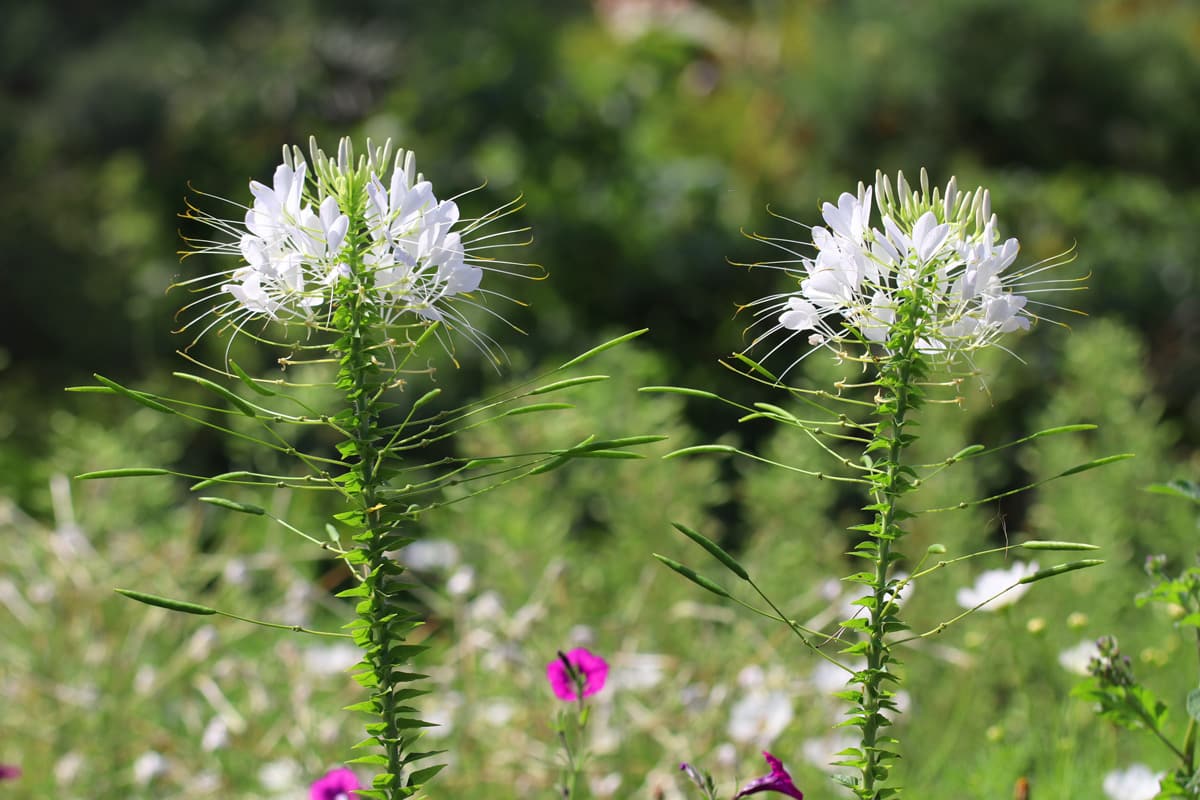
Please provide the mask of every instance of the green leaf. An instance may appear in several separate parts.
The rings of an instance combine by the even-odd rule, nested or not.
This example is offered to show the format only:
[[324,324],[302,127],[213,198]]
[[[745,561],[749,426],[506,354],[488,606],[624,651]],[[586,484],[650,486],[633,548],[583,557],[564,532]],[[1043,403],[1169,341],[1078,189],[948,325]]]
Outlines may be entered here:
[[638,392],[657,393],[671,393],[704,398],[706,399],[719,400],[723,399],[718,395],[708,391],[683,387],[667,386],[648,386],[638,388]]
[[264,515],[266,510],[261,507],[256,505],[242,503],[224,498],[207,496],[197,498],[199,501],[227,509],[232,511],[254,515]]
[[252,477],[252,473],[240,470],[220,474],[200,481],[192,485],[189,490],[193,492],[217,484],[241,478]]
[[1176,479],[1164,484],[1153,484],[1144,488],[1149,492],[1182,498],[1200,504],[1200,485],[1195,482],[1180,479]]
[[172,372],[174,376],[197,384],[220,396],[245,415],[253,418],[257,416],[257,411],[251,404],[224,387],[208,379],[198,376],[183,372]]
[[728,445],[710,444],[708,445],[699,445],[688,447],[673,451],[663,456],[664,459],[668,459],[688,455],[707,453],[739,454],[738,449]]
[[159,468],[119,468],[89,472],[74,476],[78,480],[84,480],[129,477],[139,477],[173,475],[172,471]]
[[176,413],[173,409],[157,401],[156,396],[131,390],[99,374],[93,373],[93,377],[117,393],[151,409],[164,413],[171,414]]
[[591,375],[565,379],[554,382],[531,390],[528,395],[537,395],[556,391],[578,385],[607,380],[609,379],[609,375]]
[[736,575],[743,580],[749,581],[749,575],[742,565],[720,546],[698,532],[679,522],[672,522],[673,527],[699,545]]
[[1027,576],[1019,580],[1017,584],[1029,584],[1041,580],[1081,569],[1099,566],[1105,563],[1102,559],[1085,559],[1055,566],[1040,570],[1032,575]]
[[730,594],[723,588],[714,582],[676,561],[660,554],[654,553],[653,556],[669,568],[706,590],[722,597],[731,598]]
[[507,411],[499,416],[515,416],[523,414],[534,413],[545,411],[555,410],[570,409],[576,407],[572,404],[559,402],[557,403],[545,403],[535,404],[514,408]]
[[1076,474],[1117,462],[1135,457],[1134,453],[1125,453],[1099,458],[1076,466],[1068,469],[1060,473],[1057,477],[1064,477]]
[[278,393],[262,385],[256,381],[241,367],[235,362],[230,360],[229,365],[236,376],[253,391],[264,396],[273,396]]
[[1186,707],[1189,717],[1193,720],[1200,721],[1200,688],[1190,690],[1186,698]]
[[1049,540],[1032,540],[1019,544],[1020,548],[1034,550],[1063,551],[1093,550],[1097,550],[1101,547],[1092,544]]
[[442,393],[442,389],[438,388],[434,388],[424,394],[414,402],[410,409],[410,413],[415,411],[433,400]]
[[638,337],[648,332],[648,328],[638,330],[628,333],[597,346],[562,364],[558,369],[560,370],[569,368],[589,359],[623,343]]
[[218,613],[215,609],[201,605],[172,599],[128,589],[116,588],[113,590],[126,597],[146,604],[184,613],[200,615],[212,615]]

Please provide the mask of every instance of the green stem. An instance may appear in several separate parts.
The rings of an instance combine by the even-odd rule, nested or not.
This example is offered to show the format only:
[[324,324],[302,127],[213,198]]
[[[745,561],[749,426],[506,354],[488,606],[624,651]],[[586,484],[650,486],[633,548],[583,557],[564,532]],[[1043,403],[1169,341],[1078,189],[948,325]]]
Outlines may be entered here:
[[[890,644],[885,640],[896,615],[895,603],[888,597],[888,584],[893,555],[893,543],[902,533],[897,524],[899,499],[910,487],[904,476],[902,457],[906,442],[904,434],[907,414],[912,406],[912,384],[919,370],[914,370],[914,361],[920,358],[916,350],[916,336],[911,328],[893,339],[897,346],[881,367],[881,385],[889,388],[891,396],[880,402],[881,407],[891,400],[891,407],[882,426],[887,434],[877,431],[877,441],[887,441],[886,454],[874,492],[876,513],[875,530],[874,573],[870,588],[873,600],[868,622],[868,639],[865,651],[867,664],[861,679],[862,690],[860,708],[862,763],[862,781],[857,791],[862,800],[878,800],[889,773],[888,760],[894,756],[880,748],[881,729],[889,723],[883,714],[885,702],[890,694],[883,686],[891,658]],[[909,308],[919,307],[919,296]]]

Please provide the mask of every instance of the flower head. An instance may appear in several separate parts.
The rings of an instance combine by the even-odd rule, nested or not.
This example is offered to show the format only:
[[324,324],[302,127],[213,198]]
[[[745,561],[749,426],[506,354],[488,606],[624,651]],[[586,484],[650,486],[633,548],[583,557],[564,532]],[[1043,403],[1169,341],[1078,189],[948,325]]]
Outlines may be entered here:
[[546,669],[547,678],[555,695],[562,700],[571,701],[579,699],[578,689],[582,688],[582,696],[587,697],[595,694],[603,688],[607,678],[609,667],[606,661],[585,648],[576,648],[565,654],[560,652],[558,658],[548,663]]
[[803,800],[803,793],[796,788],[789,773],[782,765],[781,761],[768,752],[764,751],[763,755],[770,768],[770,773],[749,782],[734,796],[733,800],[761,792],[776,792],[799,800]]
[[22,770],[16,766],[4,764],[0,764],[0,780],[11,780],[19,778],[22,774]]
[[[857,194],[843,193],[836,204],[824,203],[821,212],[826,225],[812,228],[811,243],[759,237],[788,254],[788,259],[764,264],[781,270],[798,284],[798,290],[766,297],[750,304],[758,325],[767,325],[750,346],[778,335],[784,337],[767,355],[801,335],[811,347],[791,365],[821,345],[844,357],[852,346],[893,348],[902,323],[910,328],[919,351],[948,361],[994,342],[1001,334],[1027,329],[1036,315],[1029,309],[1030,295],[1049,289],[1049,282],[1030,280],[1035,275],[1063,262],[1059,259],[1008,273],[1020,250],[1016,238],[1001,240],[987,190],[961,193],[953,177],[943,191],[929,190],[927,174],[921,170],[921,192],[911,190],[902,173],[898,175],[894,192],[889,178],[878,173],[874,187],[859,186]],[[878,205],[879,225],[872,226],[873,206]]]
[[362,788],[354,772],[348,768],[343,767],[330,771],[313,783],[310,789],[310,800],[353,800],[353,791]]
[[1014,604],[1029,590],[1030,584],[1018,582],[1037,573],[1039,568],[1037,563],[1014,562],[1010,568],[986,571],[980,574],[973,586],[960,589],[956,595],[956,601],[962,608],[971,609],[982,604],[984,610],[993,611]]
[[1112,771],[1106,774],[1103,781],[1103,792],[1112,800],[1150,800],[1158,795],[1160,790],[1160,783],[1163,773],[1155,772],[1145,765],[1136,763],[1125,769]]
[[355,162],[348,140],[343,139],[336,158],[329,158],[313,144],[310,164],[298,148],[283,148],[283,162],[276,167],[271,186],[252,180],[249,186],[253,200],[241,220],[224,220],[192,208],[189,216],[221,234],[213,240],[189,240],[193,251],[238,256],[241,265],[180,284],[204,296],[184,309],[201,308],[200,314],[184,324],[184,330],[202,324],[199,335],[222,323],[238,331],[252,321],[300,323],[309,329],[328,329],[337,306],[352,296],[367,297],[381,323],[387,326],[426,325],[436,321],[459,331],[489,355],[492,341],[469,323],[459,305],[480,306],[496,292],[481,289],[485,270],[517,271],[525,265],[484,256],[483,251],[515,245],[505,237],[514,231],[474,236],[481,227],[518,209],[513,202],[477,219],[463,219],[455,200],[438,200],[431,183],[416,171],[414,154],[400,150],[392,159],[390,143],[375,149],[368,143],[368,155]]

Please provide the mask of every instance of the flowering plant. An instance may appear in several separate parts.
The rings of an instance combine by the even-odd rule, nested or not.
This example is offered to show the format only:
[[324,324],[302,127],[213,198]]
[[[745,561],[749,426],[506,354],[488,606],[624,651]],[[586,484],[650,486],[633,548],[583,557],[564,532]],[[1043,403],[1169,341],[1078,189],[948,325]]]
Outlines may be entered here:
[[[875,184],[821,206],[826,226],[812,227],[810,243],[757,236],[786,254],[786,259],[757,265],[781,271],[796,288],[749,303],[758,333],[734,364],[750,378],[804,405],[802,413],[764,401],[747,406],[695,389],[668,386],[646,387],[642,391],[679,393],[719,400],[739,410],[742,422],[763,419],[794,429],[835,459],[842,469],[837,475],[770,460],[724,443],[685,448],[667,457],[716,452],[744,456],[804,476],[848,484],[862,492],[867,520],[853,527],[850,553],[865,565],[843,579],[862,588],[855,615],[831,632],[812,630],[795,622],[757,585],[745,567],[721,545],[680,522],[674,526],[755,591],[767,607],[739,601],[756,613],[781,621],[813,652],[845,672],[848,686],[836,695],[852,704],[844,725],[858,729],[857,745],[841,751],[836,765],[853,768],[859,775],[837,777],[863,800],[882,800],[901,791],[891,783],[890,763],[899,756],[899,742],[891,725],[900,710],[896,700],[895,646],[937,633],[1008,591],[1014,597],[1035,581],[1102,563],[1091,558],[997,574],[959,599],[968,609],[923,634],[909,634],[900,613],[903,593],[924,576],[948,566],[1010,549],[995,548],[928,562],[948,549],[936,543],[905,574],[895,570],[912,511],[910,497],[925,483],[956,464],[1037,438],[1091,429],[1091,425],[1063,425],[999,446],[970,445],[931,464],[911,463],[915,416],[925,402],[961,402],[932,397],[937,391],[956,391],[974,372],[972,353],[1044,317],[1032,311],[1058,308],[1034,297],[1071,284],[1039,277],[1069,259],[1059,258],[1013,270],[1020,249],[1016,239],[1002,240],[986,189],[962,193],[953,178],[943,190],[932,188],[924,170],[917,191],[899,174],[895,182],[878,173]],[[820,349],[866,373],[861,381],[838,380],[833,392],[790,384],[785,381],[806,357]],[[1130,456],[1122,454],[1089,461],[1011,491],[928,511],[950,511],[990,502]],[[716,595],[736,600],[727,588],[677,561],[657,556],[668,567]],[[1014,546],[1035,551],[1093,550],[1089,544],[1029,540]],[[761,362],[783,354],[785,367],[776,374]],[[774,343],[757,361],[748,353]],[[841,650],[832,655],[822,648],[836,641]],[[855,389],[870,393],[863,400],[853,396]],[[871,221],[877,203],[881,222]],[[947,375],[934,381],[935,369]]]
[[577,713],[573,715],[563,711],[557,715],[554,727],[562,751],[563,771],[559,792],[564,799],[578,797],[578,784],[587,755],[583,745],[590,709],[585,703],[585,698],[596,694],[604,688],[609,668],[606,660],[581,647],[566,653],[559,651],[557,658],[546,665],[546,676],[552,690],[558,699],[577,703]]
[[[214,489],[223,493],[197,499],[225,510],[268,518],[345,562],[353,586],[338,595],[355,601],[356,618],[341,632],[313,631],[129,589],[117,590],[132,599],[186,613],[224,616],[275,628],[352,639],[364,656],[353,674],[368,696],[352,708],[371,717],[357,762],[379,769],[370,788],[356,789],[358,797],[388,800],[413,796],[440,769],[418,745],[423,723],[413,702],[425,694],[411,665],[425,648],[406,641],[422,616],[408,605],[405,567],[395,555],[417,537],[417,523],[427,512],[483,494],[512,481],[558,468],[574,458],[638,458],[625,447],[657,441],[664,437],[588,438],[572,446],[532,452],[447,455],[447,445],[457,433],[519,414],[549,413],[572,405],[542,398],[606,379],[606,375],[568,375],[574,367],[644,332],[638,331],[610,340],[544,374],[498,394],[455,407],[441,400],[441,388],[424,386],[434,368],[415,364],[430,342],[438,341],[453,355],[454,340],[464,339],[495,361],[500,348],[471,312],[497,315],[490,302],[505,295],[482,285],[485,273],[534,276],[538,268],[494,257],[524,231],[481,233],[481,228],[517,210],[515,202],[471,220],[462,219],[456,200],[438,200],[429,181],[415,170],[413,154],[370,145],[360,158],[345,138],[332,158],[312,144],[308,160],[298,148],[285,148],[271,186],[252,181],[253,203],[239,220],[224,220],[192,206],[189,216],[217,232],[214,239],[192,239],[192,253],[236,257],[239,263],[179,284],[200,296],[182,311],[194,341],[209,333],[229,333],[225,362],[215,366],[191,359],[208,374],[174,373],[206,396],[168,397],[132,389],[98,375],[99,385],[76,389],[118,395],[159,412],[178,416],[294,463],[279,473],[251,467],[213,476],[185,474],[159,466],[103,470],[79,476],[87,479],[173,475],[191,480],[193,490]],[[231,497],[253,490],[314,491],[331,494],[343,507],[320,534],[271,514],[262,506]],[[238,333],[282,352],[280,368],[302,368],[334,391],[333,407],[314,407],[308,380],[254,377],[228,355]],[[312,447],[314,427],[337,444],[331,453]]]

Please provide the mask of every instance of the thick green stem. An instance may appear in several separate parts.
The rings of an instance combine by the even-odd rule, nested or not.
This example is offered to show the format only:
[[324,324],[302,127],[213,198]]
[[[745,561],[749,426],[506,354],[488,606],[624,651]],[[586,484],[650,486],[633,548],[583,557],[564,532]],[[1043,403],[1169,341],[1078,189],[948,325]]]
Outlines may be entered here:
[[[890,646],[885,637],[895,627],[896,605],[889,589],[894,542],[903,534],[898,525],[900,499],[911,487],[905,477],[903,455],[907,440],[904,431],[908,413],[913,407],[913,383],[920,370],[914,327],[893,338],[892,352],[881,366],[881,387],[886,387],[886,395],[878,399],[879,407],[885,418],[876,434],[876,441],[886,442],[885,455],[881,462],[874,492],[875,523],[873,535],[875,547],[873,552],[874,574],[869,587],[873,601],[870,608],[865,655],[867,664],[861,678],[861,748],[863,752],[862,779],[857,791],[862,800],[877,800],[882,797],[889,770],[887,762],[891,757],[891,741],[886,749],[881,748],[881,730],[890,723],[884,715],[885,703],[890,694],[883,686],[891,659]],[[918,297],[909,308],[920,308]]]
[[[362,587],[365,594],[358,607],[360,626],[355,633],[372,673],[370,701],[376,718],[366,729],[384,751],[387,774],[376,781],[374,788],[389,800],[411,796],[413,788],[402,777],[410,755],[407,751],[404,698],[414,694],[403,692],[397,677],[410,649],[403,646],[404,634],[412,626],[400,594],[402,568],[386,554],[403,543],[396,517],[381,500],[386,482],[380,468],[384,440],[379,430],[381,365],[372,352],[379,339],[380,322],[374,299],[374,278],[361,256],[369,244],[369,232],[363,227],[349,231],[346,264],[350,271],[335,321],[340,329],[338,386],[345,392],[353,413],[346,425],[353,447],[348,487],[356,497],[359,530],[355,536],[365,573]],[[361,187],[351,187],[344,201],[352,209],[362,206]],[[351,219],[362,219],[362,214],[351,214]]]

